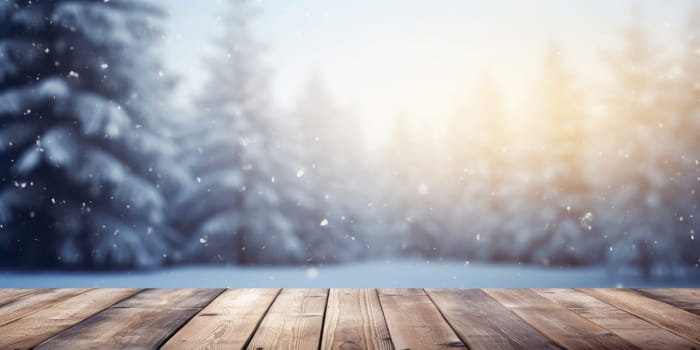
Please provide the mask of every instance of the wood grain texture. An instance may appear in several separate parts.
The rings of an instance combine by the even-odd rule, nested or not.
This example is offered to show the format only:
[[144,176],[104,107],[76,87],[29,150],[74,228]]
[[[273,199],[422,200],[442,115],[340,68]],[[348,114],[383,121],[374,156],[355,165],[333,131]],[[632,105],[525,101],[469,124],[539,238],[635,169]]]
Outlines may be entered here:
[[202,308],[209,304],[214,298],[224,291],[221,289],[147,289],[140,293],[136,296],[125,300],[113,306],[115,308],[169,308],[173,309],[182,308]]
[[660,301],[646,297],[632,290],[626,289],[581,289],[581,291],[596,298],[648,321],[695,342],[700,345],[700,316]]
[[0,289],[0,306],[7,304],[21,297],[24,297],[30,294],[37,293],[41,293],[47,291],[47,289],[27,289],[12,288],[8,289]]
[[466,348],[475,349],[661,349],[700,349],[700,316],[690,311],[697,311],[699,290],[695,289],[509,289],[466,290],[462,289],[255,289],[151,289],[142,291],[137,289],[0,289],[0,335],[0,349],[151,349],[161,347],[167,349],[373,349],[385,350]]
[[154,289],[144,291],[110,307],[64,332],[41,344],[37,349],[152,349],[158,346],[205,305],[222,291],[214,289]]
[[357,349],[378,350],[389,350],[394,349],[392,344],[377,293],[376,289],[332,289],[329,295],[324,326],[321,349],[334,349],[353,350]]
[[328,293],[328,289],[284,289],[277,297],[257,329],[253,338],[247,348],[254,350],[281,349],[317,349],[321,339],[321,334]]
[[240,349],[245,347],[272,303],[279,293],[280,289],[231,289],[225,291],[200,312],[172,337],[168,340],[162,349]]
[[442,316],[436,307],[422,289],[379,289],[378,293],[394,348],[403,350],[410,349],[414,350],[423,349],[438,349],[466,347]]
[[476,289],[427,289],[426,292],[458,335],[472,350],[488,349],[559,349],[559,347],[509,310],[480,290]]
[[570,349],[638,349],[638,348],[606,329],[597,325],[578,314],[528,289],[483,289],[486,293],[511,310],[521,318],[561,346]]
[[570,289],[536,289],[537,293],[560,304],[570,310],[575,312],[596,324],[613,332],[633,344],[643,349],[697,349],[697,345],[686,339],[617,308],[586,294]]
[[700,289],[678,288],[667,288],[665,289],[637,289],[636,291],[645,296],[667,303],[700,316]]
[[88,289],[43,289],[27,295],[26,297],[16,298],[5,303],[0,308],[0,325],[4,325],[26,316],[32,313],[37,312],[54,304],[70,298],[88,291]]
[[0,326],[0,349],[28,349],[57,334],[73,326],[108,307],[138,292],[138,289],[94,289],[56,302],[40,310],[6,325]]

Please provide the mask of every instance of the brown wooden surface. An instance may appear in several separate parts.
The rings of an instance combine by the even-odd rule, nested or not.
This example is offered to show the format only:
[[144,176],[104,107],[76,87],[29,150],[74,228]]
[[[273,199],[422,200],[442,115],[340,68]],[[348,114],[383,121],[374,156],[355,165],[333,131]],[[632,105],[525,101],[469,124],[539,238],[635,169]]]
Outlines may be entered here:
[[328,293],[328,289],[285,289],[277,297],[258,328],[247,349],[255,350],[278,349],[312,349],[317,348],[320,341]]
[[16,289],[0,289],[0,306],[2,306],[12,302],[18,298],[34,293],[44,293],[49,291],[52,289],[20,289],[14,288]]
[[204,309],[164,345],[164,349],[239,349],[244,348],[280,291],[276,289],[230,289],[223,293]]
[[464,347],[464,345],[422,289],[380,289],[379,296],[393,345],[397,349],[442,349],[452,347]]
[[636,290],[641,294],[675,306],[700,316],[700,289],[677,288],[677,289],[669,288],[663,289],[640,289]]
[[640,294],[635,291],[627,289],[585,289],[584,292],[599,299],[659,326],[695,342],[700,344],[700,316],[691,313],[661,301],[651,299]]
[[87,289],[53,289],[49,290],[37,290],[29,296],[24,298],[15,298],[10,300],[0,307],[0,325],[4,325],[11,322],[50,306],[54,304],[85,292]]
[[0,349],[155,349],[383,349],[558,349],[700,349],[700,315],[696,314],[700,300],[698,289],[427,289],[147,289],[0,289]]
[[556,345],[506,308],[480,290],[438,289],[428,289],[428,294],[449,323],[472,350],[485,349],[558,349]]
[[150,349],[158,346],[169,336],[219,293],[221,290],[207,289],[151,289],[139,293],[134,296],[112,306],[79,324],[41,344],[37,349],[105,349],[109,348],[122,349]]
[[580,315],[528,289],[502,289],[496,290],[488,289],[484,291],[538,330],[563,347],[574,349],[638,349],[634,346],[611,331],[597,325]]
[[346,349],[389,350],[393,348],[376,289],[332,289],[329,295],[324,328],[322,349]]
[[[139,290],[131,289],[96,289],[83,292],[67,299],[62,299],[48,306],[44,307],[17,320],[0,327],[0,349],[25,349],[30,348],[55,335],[66,330],[93,315],[98,313],[123,299],[135,294]],[[38,295],[33,294],[28,297],[33,298]]]
[[643,349],[693,349],[698,347],[693,342],[652,324],[631,314],[588,295],[571,289],[536,290],[540,294],[579,314],[585,318],[600,326],[613,332],[633,344]]

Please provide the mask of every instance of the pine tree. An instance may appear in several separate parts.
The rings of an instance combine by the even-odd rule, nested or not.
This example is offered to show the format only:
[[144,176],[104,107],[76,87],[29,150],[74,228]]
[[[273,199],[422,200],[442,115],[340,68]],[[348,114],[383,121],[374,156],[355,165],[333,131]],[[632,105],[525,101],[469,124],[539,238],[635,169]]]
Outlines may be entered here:
[[450,245],[454,252],[452,255],[464,259],[489,259],[496,260],[511,259],[511,255],[514,251],[508,242],[511,238],[505,229],[505,211],[506,204],[512,203],[513,198],[503,201],[503,191],[506,187],[508,171],[504,168],[510,165],[507,152],[510,140],[509,127],[504,103],[505,99],[500,88],[490,74],[484,74],[473,88],[472,97],[464,102],[451,116],[445,141],[451,164],[451,192],[444,195],[453,198],[451,202],[459,204],[444,209],[452,214],[450,220],[452,240],[463,243]]
[[553,43],[547,53],[543,67],[543,73],[534,93],[535,114],[539,123],[537,128],[541,143],[541,150],[545,157],[544,162],[552,166],[549,176],[557,190],[568,192],[578,192],[585,189],[586,185],[582,175],[583,166],[581,156],[585,140],[585,121],[583,97],[581,93],[577,88],[573,73],[566,65],[557,44]]
[[324,218],[315,211],[317,200],[311,194],[305,178],[307,170],[302,166],[298,126],[291,118],[274,110],[268,94],[268,75],[262,61],[261,46],[253,34],[251,24],[259,10],[247,0],[231,1],[223,19],[224,33],[214,41],[217,53],[209,59],[210,75],[197,102],[198,110],[189,127],[190,133],[185,139],[183,161],[193,173],[192,185],[177,199],[178,227],[191,235],[185,252],[194,261],[237,264],[302,262],[327,252],[313,249],[307,243],[313,241],[303,235],[322,234],[324,229],[320,224]]
[[6,164],[0,172],[0,261],[4,264],[31,266],[52,266],[56,265],[111,267],[155,266],[162,263],[178,236],[168,228],[165,218],[166,201],[161,193],[162,187],[176,185],[167,172],[172,166],[173,149],[163,130],[166,110],[159,104],[172,81],[163,77],[159,62],[153,58],[154,44],[159,35],[160,11],[152,6],[128,1],[48,1],[4,1],[0,3],[0,160]]
[[679,71],[677,88],[676,97],[679,108],[683,115],[675,120],[679,128],[687,127],[689,123],[695,129],[700,123],[700,114],[698,114],[700,107],[700,2],[694,1],[682,32],[682,50],[678,62]]
[[611,111],[609,150],[615,156],[609,170],[598,175],[605,177],[607,182],[603,182],[600,190],[609,192],[609,201],[603,204],[616,210],[603,212],[602,225],[613,242],[609,250],[608,261],[614,265],[630,264],[638,267],[648,277],[656,266],[672,266],[678,264],[678,254],[670,253],[667,244],[672,244],[675,229],[684,209],[677,206],[673,199],[673,160],[675,156],[672,138],[667,129],[669,120],[668,105],[669,98],[667,82],[660,78],[660,58],[656,54],[645,25],[642,10],[638,5],[631,9],[630,21],[623,32],[621,49],[610,57],[611,72],[614,80],[613,93],[608,101]]
[[346,158],[346,154],[337,154],[348,146],[346,139],[348,132],[343,133],[343,127],[347,124],[346,115],[334,100],[320,74],[316,72],[308,79],[296,104],[294,113],[300,122],[301,134],[308,163],[318,168],[315,172],[323,173],[322,177],[329,177],[334,169],[341,165]]
[[697,267],[700,262],[700,240],[697,236],[700,211],[700,79],[700,2],[694,1],[682,32],[682,49],[677,66],[679,75],[673,77],[673,93],[670,117],[667,123],[667,132],[672,138],[672,145],[677,151],[675,157],[669,157],[673,161],[672,168],[673,189],[671,195],[675,202],[674,206],[682,210],[679,214],[684,218],[676,222],[676,228],[674,236],[674,243],[671,248],[675,254],[679,255],[685,265]]
[[[375,174],[367,172],[366,160],[360,157],[364,141],[355,115],[339,105],[330,92],[320,73],[315,72],[307,81],[293,111],[295,119],[299,121],[303,148],[304,163],[306,171],[305,180],[314,187],[314,192],[321,196],[317,206],[323,217],[333,221],[321,234],[322,238],[307,237],[318,241],[314,246],[326,246],[330,250],[335,252],[334,260],[347,260],[369,255],[377,251],[382,245],[376,232],[384,232],[377,226],[381,209],[372,206],[368,208],[368,203],[377,202],[379,184]],[[337,249],[340,245],[344,249]]]
[[545,58],[542,75],[533,92],[533,114],[536,118],[534,135],[529,138],[533,142],[538,143],[537,147],[524,158],[528,160],[528,166],[535,175],[529,185],[531,192],[523,200],[537,206],[538,212],[530,217],[533,221],[527,227],[533,228],[530,241],[525,248],[523,254],[534,261],[556,264],[577,264],[598,262],[602,257],[602,237],[598,239],[586,239],[585,236],[592,235],[592,214],[588,187],[583,160],[586,130],[583,96],[577,88],[573,73],[566,65],[557,43],[552,43]]
[[440,146],[432,133],[424,132],[416,122],[416,119],[406,112],[399,112],[395,118],[390,141],[386,150],[386,166],[390,176],[386,184],[386,199],[387,207],[385,211],[389,218],[388,224],[393,234],[385,236],[393,242],[392,247],[400,247],[402,254],[423,256],[433,258],[443,257],[447,252],[444,243],[450,240],[444,238],[447,230],[445,221],[441,219],[448,201],[443,188],[447,174],[440,158],[434,156],[441,153]]
[[452,165],[452,172],[463,184],[465,174],[477,174],[496,184],[499,172],[497,168],[504,165],[504,159],[503,154],[507,146],[509,135],[504,104],[504,97],[499,87],[489,74],[484,74],[480,79],[474,89],[472,98],[467,101],[454,112],[448,122],[449,124],[446,141]]

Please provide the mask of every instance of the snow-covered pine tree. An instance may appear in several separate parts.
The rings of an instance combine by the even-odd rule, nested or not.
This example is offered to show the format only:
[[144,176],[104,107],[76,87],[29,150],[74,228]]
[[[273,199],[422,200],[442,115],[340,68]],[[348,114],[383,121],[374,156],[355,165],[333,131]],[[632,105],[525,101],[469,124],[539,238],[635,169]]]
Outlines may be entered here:
[[532,215],[528,215],[530,222],[527,226],[531,232],[523,254],[534,261],[555,264],[578,264],[600,262],[605,256],[603,252],[604,240],[602,236],[590,239],[585,236],[593,236],[591,223],[593,216],[584,164],[586,133],[585,107],[582,93],[576,88],[576,81],[572,71],[566,65],[560,48],[556,43],[552,43],[547,51],[540,79],[533,90],[533,114],[536,118],[533,135],[528,138],[536,147],[528,151],[526,168],[532,169],[532,177],[529,184],[530,193],[522,200],[539,209]]
[[450,212],[451,238],[444,241],[452,240],[461,244],[450,244],[447,248],[453,249],[451,255],[463,259],[515,260],[518,253],[512,243],[512,234],[503,226],[513,221],[513,217],[506,217],[505,210],[514,204],[519,206],[521,202],[512,197],[515,193],[510,193],[507,198],[503,194],[510,172],[504,168],[510,166],[506,151],[511,138],[505,107],[505,99],[499,86],[490,73],[486,71],[471,89],[471,96],[460,103],[450,117],[445,141],[451,169],[450,192],[443,195],[454,198],[450,201],[457,204],[444,209]]
[[305,150],[305,157],[308,163],[316,166],[313,172],[321,174],[323,178],[333,177],[333,170],[346,161],[347,156],[344,154],[340,155],[334,151],[340,151],[350,142],[350,132],[344,132],[349,125],[346,114],[334,100],[325,84],[320,72],[314,72],[307,80],[297,101],[294,113],[299,120],[301,135]]
[[395,244],[402,253],[408,255],[417,255],[433,259],[444,257],[446,243],[450,240],[445,238],[447,228],[443,215],[450,208],[444,186],[447,173],[442,158],[433,156],[441,153],[441,146],[433,133],[427,132],[416,123],[416,119],[406,112],[399,112],[395,118],[390,141],[386,148],[386,164],[382,166],[388,169],[389,175],[386,181],[385,198],[386,208],[382,208],[388,217],[389,232],[393,232],[393,235],[385,235],[388,239],[395,240]]
[[637,4],[631,8],[630,19],[622,34],[621,49],[609,56],[614,87],[608,103],[610,107],[610,119],[606,153],[612,156],[610,166],[603,166],[596,174],[600,178],[598,192],[606,194],[605,206],[614,209],[601,212],[601,226],[614,243],[609,248],[608,262],[613,266],[631,265],[639,268],[648,277],[655,268],[667,268],[679,265],[680,257],[672,248],[675,244],[675,230],[686,211],[674,199],[674,160],[678,157],[673,138],[668,129],[669,115],[669,87],[660,74],[661,64],[644,22],[643,10]]
[[502,171],[498,170],[505,165],[504,152],[507,148],[511,137],[505,107],[505,100],[500,88],[490,73],[486,72],[479,79],[472,91],[473,97],[466,101],[453,112],[449,119],[446,140],[452,166],[452,174],[463,187],[465,182],[464,174],[471,174],[479,177],[488,182],[487,188],[490,193],[500,181]]
[[163,133],[164,107],[160,104],[171,82],[164,78],[160,65],[153,54],[159,33],[160,11],[152,6],[127,0],[119,1],[17,1],[0,1],[0,160],[4,165],[0,169],[0,263],[25,266],[126,267],[141,267],[161,264],[177,235],[166,226],[164,215],[166,204],[161,191],[169,182],[173,151],[171,144]]
[[262,61],[261,46],[253,34],[251,26],[258,10],[249,0],[235,0],[228,3],[229,8],[222,16],[223,34],[214,40],[216,52],[209,60],[209,77],[196,103],[197,111],[191,120],[190,131],[183,142],[184,148],[183,162],[190,168],[193,175],[192,184],[178,197],[179,227],[191,236],[185,253],[196,262],[246,264],[303,262],[326,253],[308,246],[302,235],[322,234],[325,227],[320,225],[324,218],[316,210],[316,202],[304,177],[307,170],[302,166],[297,126],[291,119],[275,110],[269,98],[267,71]]
[[674,162],[673,181],[673,198],[678,202],[676,206],[683,209],[683,220],[678,219],[674,237],[673,254],[679,255],[686,266],[698,267],[700,263],[700,50],[700,2],[694,0],[682,33],[682,50],[678,61],[677,70],[671,72],[674,84],[672,99],[671,114],[666,128],[673,139],[672,145],[681,151],[671,158]]
[[[320,73],[315,71],[309,78],[303,88],[294,109],[294,118],[299,121],[306,173],[304,177],[306,181],[312,184],[322,203],[319,207],[324,217],[332,222],[323,234],[308,238],[319,241],[314,245],[326,246],[335,252],[335,260],[346,260],[374,254],[383,254],[385,245],[380,239],[384,236],[376,233],[387,231],[381,229],[382,210],[369,203],[379,203],[381,185],[376,173],[368,171],[369,167],[366,158],[361,157],[364,146],[362,132],[359,127],[358,116],[354,115],[346,108],[342,108],[333,97]],[[344,249],[337,249],[340,245]]]

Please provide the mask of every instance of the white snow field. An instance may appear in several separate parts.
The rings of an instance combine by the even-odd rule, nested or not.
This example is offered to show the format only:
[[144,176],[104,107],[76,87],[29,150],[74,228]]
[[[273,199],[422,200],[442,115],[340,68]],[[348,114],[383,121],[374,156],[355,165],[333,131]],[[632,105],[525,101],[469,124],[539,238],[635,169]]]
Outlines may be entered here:
[[149,287],[167,288],[202,287],[254,287],[315,288],[332,287],[360,288],[365,287],[388,288],[463,288],[594,287],[700,287],[700,273],[694,271],[672,278],[645,280],[633,274],[615,274],[603,267],[576,268],[538,267],[513,264],[502,265],[448,262],[392,261],[376,261],[343,265],[283,267],[236,267],[209,266],[183,267],[150,271],[101,273],[71,272],[32,272],[0,271],[0,288],[57,287]]

